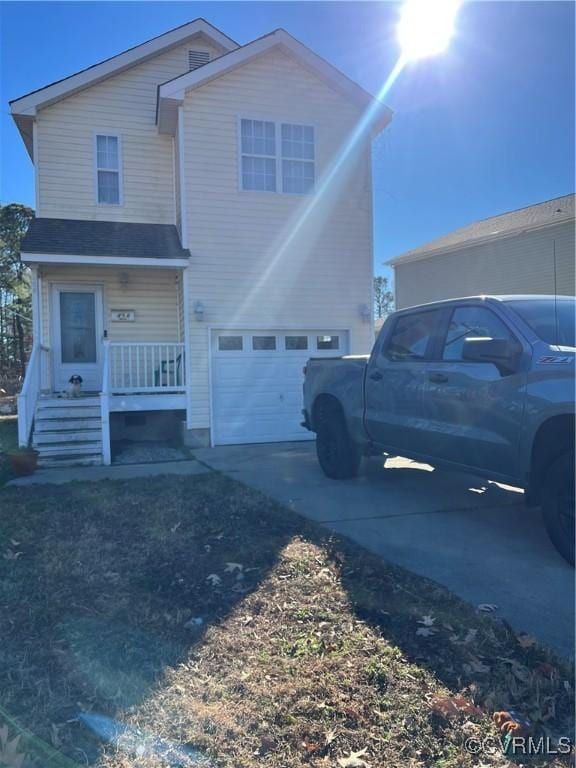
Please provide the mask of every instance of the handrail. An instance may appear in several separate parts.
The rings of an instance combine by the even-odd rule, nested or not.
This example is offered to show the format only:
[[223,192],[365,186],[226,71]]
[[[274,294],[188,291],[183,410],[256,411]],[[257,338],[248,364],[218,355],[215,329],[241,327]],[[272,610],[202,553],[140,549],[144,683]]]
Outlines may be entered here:
[[111,465],[111,459],[110,428],[109,420],[110,406],[110,343],[108,339],[104,339],[103,344],[102,388],[100,396],[101,416],[102,448],[102,460],[104,465]]
[[32,427],[36,403],[40,390],[40,378],[41,374],[40,363],[40,346],[36,342],[33,346],[29,360],[22,389],[17,399],[18,421],[18,441],[20,447],[26,447],[28,444]]

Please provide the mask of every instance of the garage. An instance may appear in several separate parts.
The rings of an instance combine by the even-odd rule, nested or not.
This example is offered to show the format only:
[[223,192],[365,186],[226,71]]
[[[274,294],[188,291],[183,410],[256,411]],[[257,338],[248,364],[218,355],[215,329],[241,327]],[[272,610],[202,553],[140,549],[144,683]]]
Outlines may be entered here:
[[330,330],[218,330],[211,333],[211,360],[213,435],[214,444],[256,443],[305,440],[314,438],[312,434],[300,426],[302,405],[303,366],[310,357],[325,356],[339,356],[348,352],[349,340],[347,332]]

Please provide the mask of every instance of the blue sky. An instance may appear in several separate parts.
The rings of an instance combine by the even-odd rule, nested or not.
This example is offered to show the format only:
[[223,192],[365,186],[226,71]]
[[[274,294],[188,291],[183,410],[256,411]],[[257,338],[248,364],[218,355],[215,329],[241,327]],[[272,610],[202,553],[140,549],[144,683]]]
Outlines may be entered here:
[[[388,274],[381,262],[466,223],[574,191],[574,2],[466,2],[460,12],[456,36],[446,54],[408,66],[385,99],[395,111],[395,119],[374,145],[375,231],[375,271]],[[2,112],[0,143],[0,200],[34,203],[32,167],[8,112],[7,101],[96,62],[199,16],[206,18],[241,44],[281,26],[373,93],[378,91],[399,56],[394,30],[399,8],[398,3],[356,2],[199,2],[0,2],[0,93]]]

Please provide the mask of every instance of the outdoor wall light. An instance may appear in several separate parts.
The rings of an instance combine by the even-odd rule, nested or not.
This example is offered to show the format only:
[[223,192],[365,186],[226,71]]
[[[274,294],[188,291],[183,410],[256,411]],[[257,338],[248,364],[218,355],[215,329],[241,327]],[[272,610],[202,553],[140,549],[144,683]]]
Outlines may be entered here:
[[370,322],[371,316],[370,309],[367,304],[362,304],[359,308],[359,313],[361,318],[364,323]]
[[197,321],[201,322],[204,318],[204,313],[205,311],[203,303],[200,301],[196,301],[193,308],[194,314]]
[[126,290],[128,287],[130,280],[129,272],[123,271],[119,273],[119,283],[122,290]]

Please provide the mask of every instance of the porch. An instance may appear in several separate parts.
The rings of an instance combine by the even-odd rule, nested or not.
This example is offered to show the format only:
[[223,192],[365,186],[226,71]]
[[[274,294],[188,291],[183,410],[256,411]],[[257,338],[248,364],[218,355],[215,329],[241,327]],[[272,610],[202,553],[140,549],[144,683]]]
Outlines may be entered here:
[[[58,459],[73,458],[74,463],[102,463],[106,465],[111,463],[110,434],[110,414],[120,412],[187,411],[187,398],[185,348],[183,343],[167,342],[114,342],[104,339],[101,344],[102,370],[101,386],[96,390],[81,390],[77,398],[68,390],[58,391],[52,386],[54,363],[53,351],[49,347],[34,345],[22,391],[18,398],[18,414],[19,444],[24,447],[32,440],[34,448],[40,452],[41,457],[55,464]],[[85,457],[85,462],[80,462],[80,457]]]

